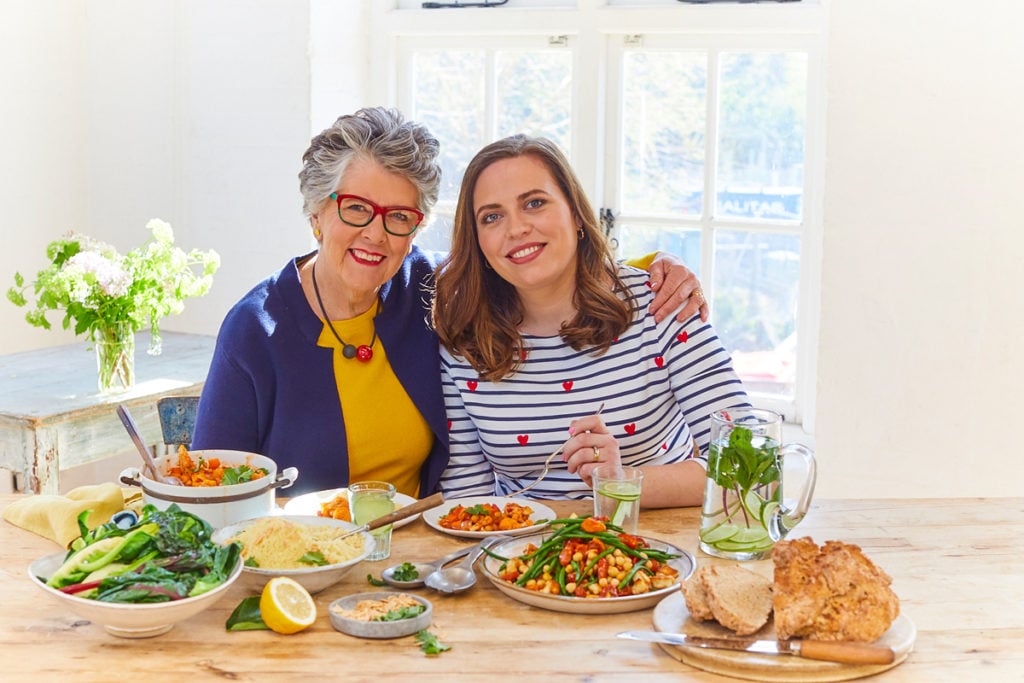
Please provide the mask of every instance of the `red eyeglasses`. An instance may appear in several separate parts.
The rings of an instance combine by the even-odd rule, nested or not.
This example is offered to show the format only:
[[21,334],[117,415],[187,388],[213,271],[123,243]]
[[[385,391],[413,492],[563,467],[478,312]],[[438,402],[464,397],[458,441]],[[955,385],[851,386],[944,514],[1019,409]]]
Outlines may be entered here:
[[353,227],[362,228],[367,226],[378,214],[382,216],[383,224],[385,231],[396,236],[408,236],[416,230],[424,218],[424,214],[419,210],[409,207],[398,206],[392,207],[382,207],[370,200],[357,195],[332,193],[329,198],[336,200],[339,218],[345,223]]

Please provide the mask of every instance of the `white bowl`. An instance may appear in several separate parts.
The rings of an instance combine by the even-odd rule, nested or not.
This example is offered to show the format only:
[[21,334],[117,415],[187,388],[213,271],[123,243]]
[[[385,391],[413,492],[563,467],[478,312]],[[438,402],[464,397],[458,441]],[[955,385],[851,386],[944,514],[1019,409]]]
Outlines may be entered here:
[[[329,616],[333,627],[340,632],[358,637],[376,639],[398,638],[413,634],[430,626],[432,619],[432,605],[430,601],[420,596],[407,593],[382,591],[355,594],[333,601],[329,607]],[[351,611],[361,600],[382,600],[391,595],[407,595],[426,607],[425,611],[412,618],[393,621],[365,621],[349,618],[337,613],[337,610]]]
[[228,578],[219,586],[201,595],[168,602],[135,604],[98,601],[65,593],[46,585],[45,580],[54,574],[65,560],[66,552],[60,552],[42,557],[31,563],[27,570],[30,580],[44,592],[78,616],[101,625],[112,635],[127,638],[146,638],[160,635],[170,630],[176,623],[192,617],[216,603],[240,576],[242,571],[242,562],[240,558]]
[[[275,569],[244,566],[240,583],[246,590],[260,592],[269,580],[278,576],[287,576],[297,581],[311,594],[317,593],[338,582],[357,564],[367,557],[374,550],[375,544],[373,537],[367,532],[359,532],[363,539],[363,552],[355,558],[346,562],[299,569]],[[274,519],[282,519],[308,526],[329,526],[344,530],[350,530],[358,528],[355,524],[329,518],[304,516],[274,515]],[[262,518],[255,518],[232,524],[215,531],[211,537],[214,542],[223,544]]]

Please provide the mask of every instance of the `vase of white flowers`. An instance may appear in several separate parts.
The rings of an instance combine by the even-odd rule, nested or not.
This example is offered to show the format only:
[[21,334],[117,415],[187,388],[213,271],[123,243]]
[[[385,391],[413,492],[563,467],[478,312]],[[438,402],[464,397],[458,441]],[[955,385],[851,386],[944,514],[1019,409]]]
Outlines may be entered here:
[[148,326],[151,333],[150,354],[159,354],[161,349],[160,320],[168,315],[182,312],[185,298],[205,295],[212,285],[212,278],[220,264],[219,255],[214,250],[186,252],[175,246],[173,230],[168,223],[154,218],[145,227],[153,234],[147,242],[123,255],[110,245],[74,232],[50,243],[46,253],[51,265],[39,271],[34,282],[27,284],[21,273],[14,273],[15,286],[7,291],[8,300],[21,307],[28,304],[27,291],[31,289],[36,298],[34,307],[26,313],[26,321],[35,326],[51,329],[46,313],[52,310],[63,311],[62,328],[73,327],[75,334],[88,336],[96,351],[98,370],[98,385],[100,393],[113,393],[129,389],[135,382],[134,357],[135,333]]

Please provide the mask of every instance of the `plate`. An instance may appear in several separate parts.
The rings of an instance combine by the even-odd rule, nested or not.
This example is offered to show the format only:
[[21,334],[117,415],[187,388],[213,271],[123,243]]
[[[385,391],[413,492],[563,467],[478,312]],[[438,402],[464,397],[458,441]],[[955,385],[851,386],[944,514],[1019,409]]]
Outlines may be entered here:
[[[446,500],[443,504],[422,513],[423,519],[428,525],[441,532],[456,536],[479,539],[495,536],[517,536],[534,533],[538,530],[546,526],[548,522],[557,518],[557,514],[550,508],[531,499],[490,496],[492,497],[476,497]],[[493,504],[502,509],[509,501],[525,506],[529,506],[533,511],[531,518],[539,522],[531,526],[510,530],[489,532],[449,529],[440,525],[439,521],[457,505],[461,505],[466,508],[482,504]]]
[[[343,487],[304,494],[291,499],[286,503],[283,509],[284,513],[291,515],[317,516],[317,512],[321,509],[321,504],[330,501],[340,494],[348,495],[348,489]],[[413,497],[400,493],[395,493],[395,499],[396,509],[406,506],[416,501]],[[414,515],[394,523],[393,528],[402,527],[413,522],[420,515]]]
[[[666,542],[642,536],[650,547],[681,555],[668,563],[679,572],[679,579],[671,586],[644,594],[610,598],[583,598],[546,594],[524,588],[499,578],[498,572],[502,562],[486,554],[482,564],[483,573],[499,590],[512,598],[529,605],[555,611],[580,614],[611,614],[631,612],[652,607],[659,603],[668,595],[674,593],[680,594],[680,586],[693,572],[697,563],[688,551]],[[523,554],[528,544],[540,545],[546,537],[543,533],[508,540],[493,546],[490,551],[505,557],[511,557]]]
[[[355,594],[333,601],[329,606],[329,617],[334,628],[340,632],[359,637],[376,639],[397,638],[413,634],[430,626],[432,619],[432,603],[425,598],[407,593],[380,591]],[[425,611],[412,618],[393,621],[364,621],[343,616],[337,610],[352,610],[361,600],[382,600],[392,595],[410,597],[426,607]]]
[[[849,680],[873,675],[889,669],[903,662],[912,650],[916,636],[916,628],[909,618],[901,614],[875,644],[890,646],[896,654],[894,663],[882,665],[855,665],[820,661],[787,655],[767,655],[754,653],[659,644],[671,656],[698,669],[737,678],[760,681],[825,682]],[[652,613],[655,631],[712,636],[736,636],[732,632],[713,622],[699,622],[690,619],[683,595],[678,591],[660,602]],[[762,639],[775,639],[774,627],[770,621],[755,637]]]

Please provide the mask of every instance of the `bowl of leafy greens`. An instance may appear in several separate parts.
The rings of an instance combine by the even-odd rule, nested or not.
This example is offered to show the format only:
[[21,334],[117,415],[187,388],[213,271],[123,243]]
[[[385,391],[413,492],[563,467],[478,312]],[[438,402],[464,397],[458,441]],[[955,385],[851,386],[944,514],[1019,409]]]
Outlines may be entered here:
[[77,616],[103,626],[112,635],[128,638],[143,638],[157,636],[169,631],[176,623],[194,616],[216,603],[243,572],[240,548],[235,544],[222,545],[212,541],[213,528],[206,521],[173,505],[163,511],[146,504],[138,521],[125,528],[112,521],[88,531],[84,523],[85,512],[79,519],[82,536],[72,542],[70,550],[41,557],[28,566],[28,576],[34,584]]

